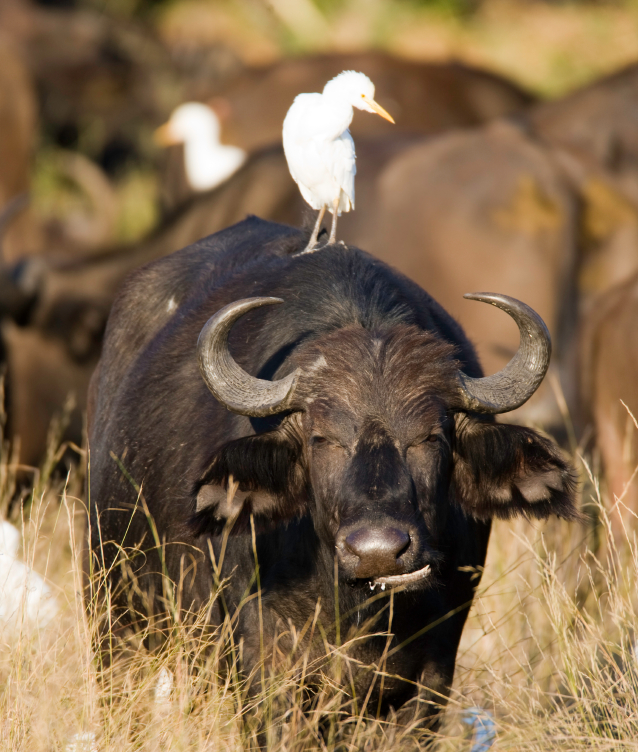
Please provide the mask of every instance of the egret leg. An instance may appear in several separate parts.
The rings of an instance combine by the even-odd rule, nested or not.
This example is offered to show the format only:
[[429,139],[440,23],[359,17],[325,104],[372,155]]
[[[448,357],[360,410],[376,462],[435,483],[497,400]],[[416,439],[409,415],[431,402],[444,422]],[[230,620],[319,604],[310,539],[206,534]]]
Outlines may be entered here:
[[300,253],[305,253],[312,252],[315,248],[317,241],[318,235],[321,228],[322,221],[326,210],[326,205],[323,205],[320,210],[312,233],[308,243],[305,249]]
[[329,237],[328,244],[334,244],[336,241],[336,228],[337,222],[338,208],[340,200],[340,196],[333,201],[333,217],[330,235]]

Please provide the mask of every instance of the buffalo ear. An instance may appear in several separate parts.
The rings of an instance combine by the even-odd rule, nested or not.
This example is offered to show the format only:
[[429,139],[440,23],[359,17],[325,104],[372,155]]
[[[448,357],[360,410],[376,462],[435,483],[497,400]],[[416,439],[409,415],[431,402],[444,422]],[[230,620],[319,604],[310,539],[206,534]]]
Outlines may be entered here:
[[271,522],[280,521],[280,514],[276,513],[278,501],[275,495],[262,490],[241,490],[231,475],[225,489],[222,485],[208,484],[200,486],[196,499],[196,513],[190,524],[197,534],[210,533],[219,533],[228,523],[236,533],[250,529],[250,515],[254,515],[260,531],[264,530],[266,519]]
[[228,442],[217,451],[193,493],[196,513],[189,523],[195,534],[219,533],[227,523],[232,523],[232,532],[242,532],[250,528],[250,516],[253,515],[259,530],[263,530],[273,525],[300,515],[306,511],[305,474],[300,465],[301,448],[288,432],[273,431],[269,433]]
[[531,518],[543,519],[553,514],[569,520],[583,519],[575,505],[577,483],[575,469],[564,457],[555,443],[534,430],[514,425],[490,423],[464,415],[457,417],[453,480],[455,497],[465,511],[478,519],[501,518],[506,519],[519,515]]

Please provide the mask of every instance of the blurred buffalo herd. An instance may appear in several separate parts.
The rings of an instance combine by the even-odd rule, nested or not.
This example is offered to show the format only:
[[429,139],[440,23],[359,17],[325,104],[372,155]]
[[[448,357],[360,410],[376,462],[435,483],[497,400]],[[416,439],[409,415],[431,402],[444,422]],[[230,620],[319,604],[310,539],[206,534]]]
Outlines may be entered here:
[[[499,75],[458,63],[415,63],[378,52],[288,58],[263,68],[247,68],[221,47],[168,50],[146,26],[114,20],[98,13],[37,5],[29,0],[1,0],[0,5],[0,197],[3,250],[0,272],[1,355],[5,370],[6,436],[19,440],[20,463],[37,466],[44,455],[50,423],[74,394],[64,438],[80,446],[88,383],[97,362],[110,307],[117,288],[129,271],[253,214],[276,221],[310,225],[314,219],[289,174],[281,146],[281,124],[297,93],[321,90],[326,81],[347,68],[364,72],[376,83],[376,98],[397,120],[394,128],[378,118],[356,115],[352,127],[358,153],[357,210],[341,218],[339,237],[372,253],[414,279],[458,319],[476,344],[487,374],[502,368],[517,348],[517,329],[503,313],[462,301],[465,292],[494,291],[522,299],[542,315],[554,339],[553,367],[543,389],[511,419],[540,425],[572,449],[579,447],[600,458],[608,492],[638,512],[638,496],[630,483],[638,460],[636,420],[638,405],[638,63],[552,102],[542,102]],[[241,169],[212,191],[194,193],[184,176],[183,148],[175,145],[160,155],[150,136],[177,104],[190,99],[207,103],[220,117],[222,142],[241,147],[249,154]],[[156,164],[163,214],[152,234],[134,243],[115,243],[108,231],[113,215],[108,183],[120,164],[136,162]],[[64,149],[64,169],[94,207],[89,221],[42,221],[28,202],[34,155],[43,139]],[[77,146],[85,133],[91,133],[91,159]]]

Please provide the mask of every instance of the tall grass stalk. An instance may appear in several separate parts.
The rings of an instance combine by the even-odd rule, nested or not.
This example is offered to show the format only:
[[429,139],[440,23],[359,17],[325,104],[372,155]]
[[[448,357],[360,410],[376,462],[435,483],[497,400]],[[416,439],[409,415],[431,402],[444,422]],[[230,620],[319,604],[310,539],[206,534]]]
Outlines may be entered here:
[[[23,559],[50,582],[61,606],[59,618],[43,630],[26,623],[18,634],[5,630],[0,636],[0,748],[4,750],[66,750],[74,735],[90,733],[99,752],[145,750],[263,750],[421,750],[429,737],[416,725],[401,727],[369,705],[369,697],[354,697],[349,642],[361,636],[321,632],[320,607],[301,633],[292,632],[275,641],[276,660],[265,651],[258,561],[255,570],[262,658],[254,677],[243,677],[239,664],[242,648],[233,630],[238,615],[228,612],[218,628],[209,628],[212,606],[224,597],[224,581],[219,579],[220,562],[216,562],[210,602],[199,613],[181,613],[172,583],[163,594],[174,602],[163,648],[146,650],[142,634],[117,660],[98,661],[93,649],[108,598],[106,583],[94,577],[92,598],[85,602],[82,563],[86,519],[81,473],[73,469],[65,479],[47,471],[39,475],[23,505],[4,506],[24,533]],[[498,750],[638,750],[638,548],[631,530],[621,544],[612,539],[609,517],[593,476],[589,506],[595,509],[599,529],[556,521],[545,523],[495,523],[486,567],[459,651],[455,682],[434,747],[441,750],[471,750],[473,733],[462,721],[467,708],[481,707],[495,716]],[[3,495],[9,491],[16,464],[5,447],[0,468]],[[386,682],[385,659],[390,649],[389,638],[382,660],[374,669],[377,686]],[[298,648],[305,640],[325,646],[321,657]],[[386,605],[391,615],[394,601],[388,592]],[[107,651],[117,643],[107,640]]]

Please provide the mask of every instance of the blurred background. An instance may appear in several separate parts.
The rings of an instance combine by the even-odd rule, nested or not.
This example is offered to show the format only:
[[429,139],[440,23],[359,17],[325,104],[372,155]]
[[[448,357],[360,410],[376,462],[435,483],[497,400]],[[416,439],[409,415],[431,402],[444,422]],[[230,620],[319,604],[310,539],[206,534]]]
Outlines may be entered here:
[[[541,390],[507,419],[540,427],[554,436],[580,469],[587,524],[507,522],[495,524],[486,573],[464,637],[449,719],[473,701],[495,711],[501,749],[633,749],[638,731],[637,622],[638,406],[638,0],[0,0],[0,355],[4,388],[1,398],[0,510],[24,532],[23,556],[66,603],[61,629],[36,653],[25,639],[19,652],[0,644],[1,713],[0,736],[6,749],[64,749],[71,730],[98,727],[104,706],[97,687],[80,598],[85,416],[89,380],[98,361],[108,314],[118,287],[130,271],[255,213],[267,219],[311,226],[313,218],[290,177],[281,148],[282,119],[297,93],[319,90],[344,68],[364,71],[376,85],[376,100],[395,117],[396,126],[357,111],[351,126],[358,153],[357,210],[339,221],[339,237],[377,255],[414,279],[459,319],[473,340],[488,374],[504,366],[519,345],[517,328],[502,312],[462,299],[466,291],[491,290],[521,298],[541,314],[553,335],[553,364]],[[210,734],[207,714],[184,724],[192,685],[185,669],[173,725],[182,734]],[[139,696],[131,692],[111,746],[126,750]],[[457,732],[446,749],[470,749]]]
[[314,219],[290,177],[281,148],[282,119],[297,93],[318,90],[342,69],[362,70],[376,83],[378,102],[394,115],[396,126],[357,112],[352,125],[358,152],[357,210],[340,221],[340,236],[391,263],[424,287],[460,320],[475,343],[487,373],[501,369],[516,350],[519,335],[513,323],[495,310],[463,301],[465,291],[490,289],[525,300],[543,316],[555,341],[552,371],[538,394],[510,418],[545,428],[571,451],[588,450],[605,471],[610,488],[619,494],[632,474],[636,458],[630,412],[637,413],[631,316],[611,315],[638,265],[638,1],[574,2],[477,0],[1,0],[0,13],[0,353],[5,379],[4,431],[22,465],[36,468],[46,455],[52,427],[77,456],[82,444],[88,382],[99,357],[104,328],[117,289],[129,271],[255,213],[267,219],[310,225]]
[[[141,237],[160,220],[158,173],[162,155],[152,143],[151,133],[180,102],[193,99],[206,101],[232,88],[246,68],[271,65],[280,59],[318,53],[382,50],[413,61],[460,61],[500,74],[537,97],[557,97],[638,59],[638,4],[632,1],[560,2],[489,0],[168,0],[3,0],[0,10],[0,37],[5,55],[16,55],[13,65],[23,67],[19,91],[23,137],[30,152],[29,175],[33,193],[33,210],[39,219],[63,221],[87,209],[90,198],[74,189],[60,165],[60,149],[82,154],[105,171],[112,191],[110,213],[109,240],[128,241]],[[22,253],[7,238],[12,254]],[[25,90],[31,84],[30,100]]]

